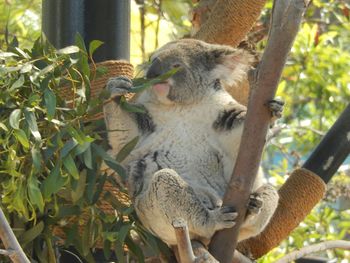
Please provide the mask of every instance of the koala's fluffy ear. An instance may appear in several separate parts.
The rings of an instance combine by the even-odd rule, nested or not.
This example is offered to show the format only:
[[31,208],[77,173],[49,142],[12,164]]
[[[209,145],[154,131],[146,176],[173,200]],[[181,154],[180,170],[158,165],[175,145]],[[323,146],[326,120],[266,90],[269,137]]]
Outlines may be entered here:
[[223,80],[227,85],[232,86],[238,83],[246,76],[248,71],[250,67],[254,61],[254,57],[246,51],[241,49],[236,49],[230,48],[224,49],[215,49],[212,51],[216,64],[214,68],[211,73],[213,78]]

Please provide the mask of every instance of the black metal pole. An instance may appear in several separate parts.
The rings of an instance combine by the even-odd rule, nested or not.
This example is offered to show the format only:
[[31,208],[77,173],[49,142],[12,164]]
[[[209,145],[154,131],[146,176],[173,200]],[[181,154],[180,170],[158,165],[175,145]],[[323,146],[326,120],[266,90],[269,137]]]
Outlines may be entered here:
[[95,39],[103,41],[104,45],[96,51],[94,58],[96,62],[114,59],[121,59],[130,60],[130,0],[86,0],[85,17],[86,37],[86,41],[89,42]]
[[75,36],[78,32],[84,37],[84,0],[43,0],[42,5],[42,29],[44,33],[47,37],[50,42],[57,48],[61,48],[69,45],[73,45]]
[[321,177],[326,184],[338,169],[339,167],[350,154],[350,104],[349,104],[338,119],[324,137],[320,143],[305,163],[303,167],[313,172]]
[[100,40],[105,43],[97,50],[94,57],[95,61],[98,62],[113,59],[121,59],[130,60],[130,0],[43,0],[42,7],[42,28],[49,41],[57,48],[61,48],[65,46],[74,44],[75,35],[79,32],[83,37],[87,46],[93,40]]

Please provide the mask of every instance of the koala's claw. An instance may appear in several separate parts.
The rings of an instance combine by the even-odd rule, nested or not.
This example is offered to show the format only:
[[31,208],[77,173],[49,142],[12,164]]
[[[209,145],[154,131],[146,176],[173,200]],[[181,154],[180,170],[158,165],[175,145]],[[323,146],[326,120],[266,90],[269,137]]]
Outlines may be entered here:
[[238,214],[233,207],[224,206],[217,209],[216,208],[215,212],[216,230],[218,230],[226,228],[230,228],[234,226],[236,224],[235,219],[237,218]]
[[281,118],[284,107],[285,102],[282,100],[278,98],[276,98],[269,101],[268,100],[268,105],[269,109],[271,112],[272,117],[277,118]]
[[110,92],[112,97],[121,96],[126,94],[130,92],[130,90],[132,87],[132,81],[128,78],[124,76],[122,76],[118,77],[110,78],[107,83],[106,87],[109,92]]
[[259,214],[263,205],[263,203],[262,198],[256,193],[254,193],[250,195],[248,206],[248,215],[254,215]]

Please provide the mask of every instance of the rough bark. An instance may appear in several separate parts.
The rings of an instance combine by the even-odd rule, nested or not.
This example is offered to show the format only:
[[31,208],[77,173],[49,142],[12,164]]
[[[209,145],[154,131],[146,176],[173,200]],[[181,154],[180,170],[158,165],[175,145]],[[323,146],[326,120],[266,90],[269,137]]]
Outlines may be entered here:
[[218,232],[214,237],[210,245],[210,251],[219,262],[226,263],[231,263],[233,259],[233,254],[237,244],[237,239],[239,228],[243,221],[246,210],[246,206],[259,166],[267,132],[269,125],[271,114],[266,106],[268,101],[274,98],[277,87],[286,59],[299,28],[302,16],[306,8],[307,3],[303,0],[275,0],[268,42],[261,61],[255,70],[251,71],[249,80],[250,80],[251,91],[241,145],[231,180],[224,198],[224,205],[234,206],[237,210],[239,215],[237,222],[234,228]]

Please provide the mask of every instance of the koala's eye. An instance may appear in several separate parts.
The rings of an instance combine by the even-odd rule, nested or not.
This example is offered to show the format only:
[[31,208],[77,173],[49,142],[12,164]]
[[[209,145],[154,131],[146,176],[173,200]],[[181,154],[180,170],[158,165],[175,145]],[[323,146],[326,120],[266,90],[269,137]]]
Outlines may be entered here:
[[182,66],[178,63],[176,63],[171,66],[174,68],[180,68]]

